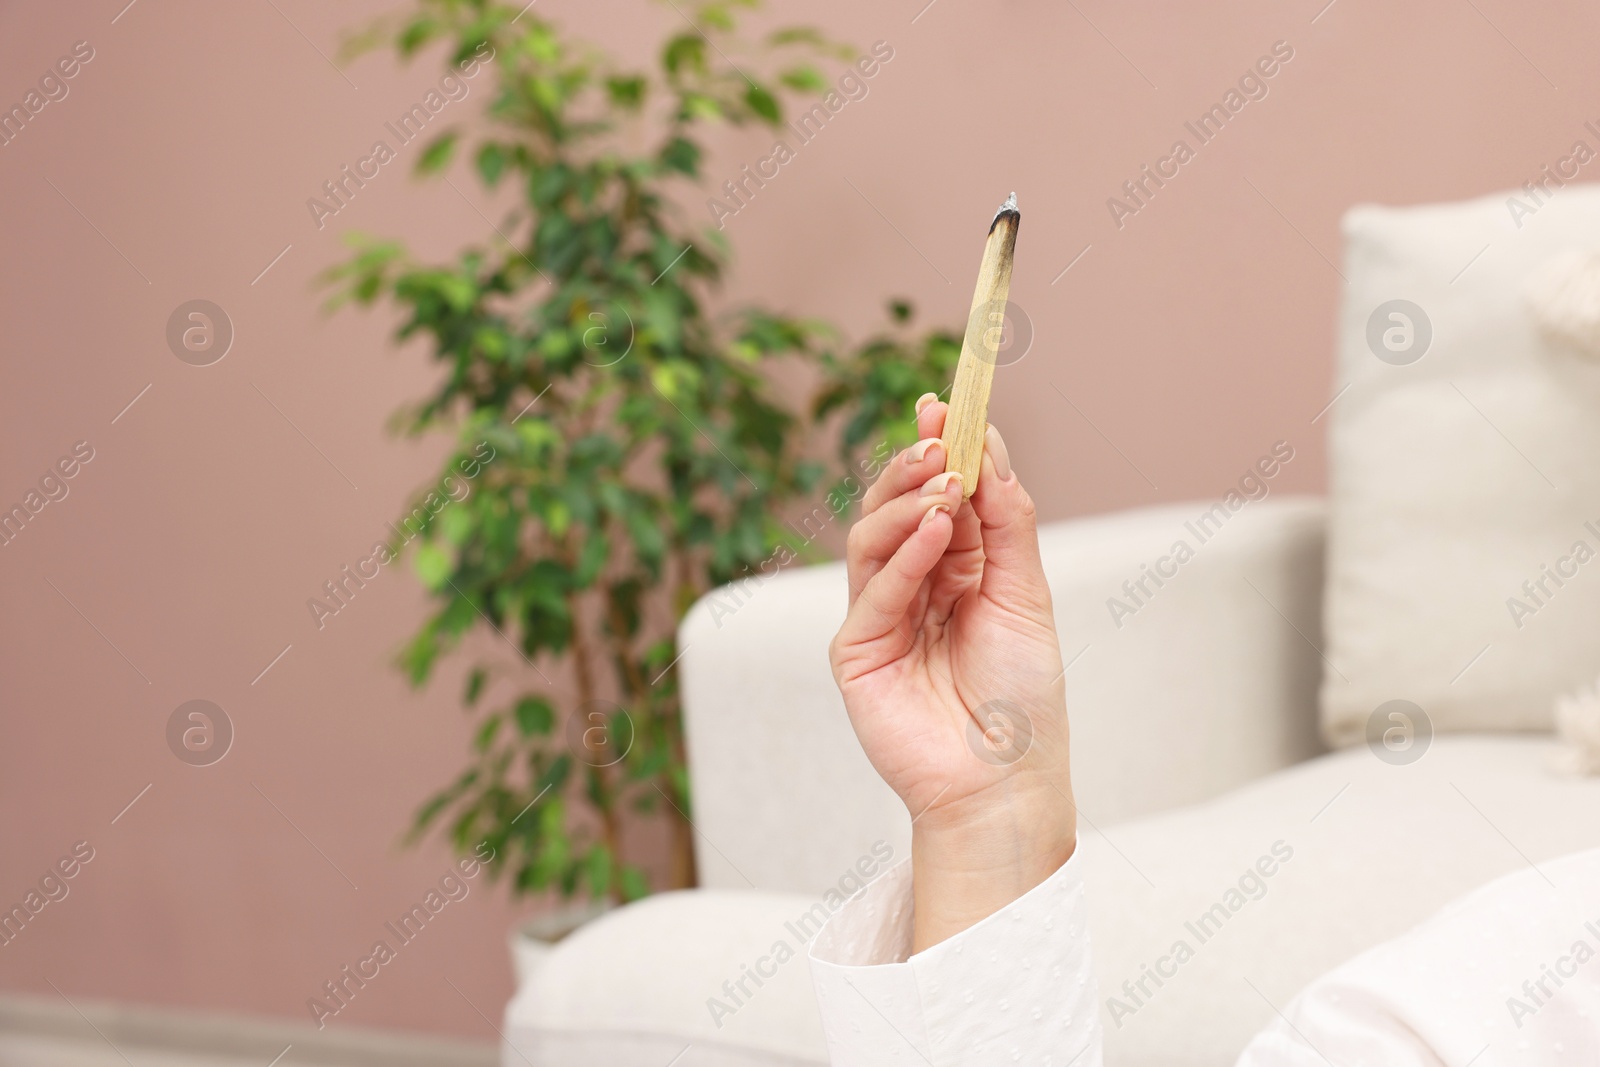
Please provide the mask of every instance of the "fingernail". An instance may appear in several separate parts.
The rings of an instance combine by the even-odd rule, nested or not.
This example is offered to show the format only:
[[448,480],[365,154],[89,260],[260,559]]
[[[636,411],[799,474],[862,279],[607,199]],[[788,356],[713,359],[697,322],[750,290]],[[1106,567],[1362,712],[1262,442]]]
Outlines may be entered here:
[[921,462],[928,457],[931,449],[938,447],[942,451],[942,441],[938,438],[927,438],[919,441],[907,450],[907,463],[916,464]]
[[963,480],[960,472],[948,471],[936,475],[931,478],[920,488],[919,495],[925,497],[948,495],[953,488],[958,491],[962,488]]
[[1011,477],[1011,467],[1008,453],[1004,442],[998,430],[992,424],[987,426],[985,434],[985,443],[995,467],[996,472],[1002,481],[1008,481]]
[[929,392],[919,397],[915,403],[915,411],[919,416],[925,408],[937,400],[937,394]]
[[949,512],[949,505],[941,504],[937,504],[930,508],[925,514],[919,523],[919,529],[932,521],[935,515],[941,512]]

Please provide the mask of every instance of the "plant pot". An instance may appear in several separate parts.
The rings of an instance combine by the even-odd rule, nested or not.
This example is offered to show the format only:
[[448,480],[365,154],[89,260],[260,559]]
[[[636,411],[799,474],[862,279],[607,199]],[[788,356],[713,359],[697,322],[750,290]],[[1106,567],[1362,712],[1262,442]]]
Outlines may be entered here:
[[515,973],[519,987],[527,983],[531,977],[544,963],[560,942],[580,927],[613,909],[615,905],[608,901],[587,900],[565,903],[552,910],[529,919],[514,927],[508,939]]

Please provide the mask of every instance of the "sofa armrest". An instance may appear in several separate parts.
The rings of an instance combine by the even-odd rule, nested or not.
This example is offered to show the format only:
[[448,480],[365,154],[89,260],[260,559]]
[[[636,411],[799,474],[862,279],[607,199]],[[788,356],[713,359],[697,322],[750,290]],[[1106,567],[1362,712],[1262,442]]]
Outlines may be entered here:
[[827,1067],[826,1043],[806,955],[808,942],[837,907],[800,895],[712,890],[661,893],[617,909],[585,925],[553,947],[538,968],[524,977],[505,1011],[501,1062],[504,1067],[774,1067]]
[[1320,498],[1281,497],[1250,504],[1225,518],[1221,505],[1186,503],[1057,524],[1040,532],[1063,650],[1072,736],[1074,789],[1082,814],[1099,826],[1205,800],[1323,751],[1317,728],[1317,693],[1322,673],[1321,626],[1325,508]]
[[[1194,502],[1051,524],[1041,528],[1041,545],[1063,647],[1074,753],[1074,783],[1082,814],[1097,825],[1196,802],[1315,754],[1324,512],[1321,500],[1284,497],[1248,504],[1234,514]],[[845,612],[844,565],[835,563],[760,577],[715,590],[695,605],[680,627],[681,672],[699,873],[702,885],[817,893],[829,887],[879,840],[901,853],[909,847],[909,820],[898,800],[874,773],[857,743],[831,676],[826,649]],[[1170,559],[1179,540],[1188,543],[1191,555],[1180,564]],[[1170,571],[1159,587],[1144,568]]]

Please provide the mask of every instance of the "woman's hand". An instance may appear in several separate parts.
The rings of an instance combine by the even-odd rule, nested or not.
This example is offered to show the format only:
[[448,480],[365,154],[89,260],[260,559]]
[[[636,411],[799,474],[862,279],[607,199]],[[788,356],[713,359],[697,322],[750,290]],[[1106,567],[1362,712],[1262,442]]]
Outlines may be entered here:
[[831,665],[856,733],[876,770],[904,801],[913,818],[915,949],[919,952],[993,913],[1044,880],[1070,856],[1076,844],[1061,656],[1037,542],[1034,504],[1013,473],[1000,434],[989,426],[977,491],[964,503],[959,474],[945,474],[945,453],[939,439],[948,407],[928,394],[918,402],[919,442],[898,455],[864,497],[863,516],[849,532],[850,613],[830,648]]

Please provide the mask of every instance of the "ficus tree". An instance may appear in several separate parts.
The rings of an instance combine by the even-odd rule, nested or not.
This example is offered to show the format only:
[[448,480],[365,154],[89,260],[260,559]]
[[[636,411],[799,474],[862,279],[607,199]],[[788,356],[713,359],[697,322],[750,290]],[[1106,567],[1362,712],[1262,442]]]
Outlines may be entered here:
[[[909,306],[894,302],[886,334],[854,347],[824,321],[765,306],[721,307],[714,296],[730,258],[717,230],[689,221],[707,133],[720,125],[782,125],[785,101],[826,89],[819,66],[849,53],[812,30],[795,27],[753,38],[739,24],[754,0],[675,5],[682,22],[647,69],[631,69],[573,40],[533,9],[481,0],[415,0],[405,12],[352,38],[351,51],[391,46],[402,56],[441,53],[451,65],[483,62],[476,88],[487,101],[464,125],[437,133],[417,159],[424,175],[471,169],[487,191],[514,188],[516,209],[448,263],[417,263],[398,242],[357,237],[351,257],[325,275],[333,306],[349,301],[399,310],[398,340],[423,337],[443,371],[437,388],[400,415],[406,433],[453,432],[461,442],[446,471],[477,461],[466,498],[423,511],[411,557],[436,606],[399,658],[414,685],[426,684],[439,662],[475,630],[516,651],[471,665],[461,700],[477,722],[466,769],[420,806],[411,835],[440,825],[463,854],[486,841],[514,890],[632,900],[653,888],[624,831],[644,820],[666,834],[672,859],[659,881],[682,887],[694,879],[674,626],[700,595],[760,568],[792,535],[782,522],[787,510],[839,495],[866,450],[900,447],[914,439],[913,398],[947,386],[959,352],[959,338],[940,331],[911,335]],[[811,395],[794,404],[794,380],[810,382]]]

